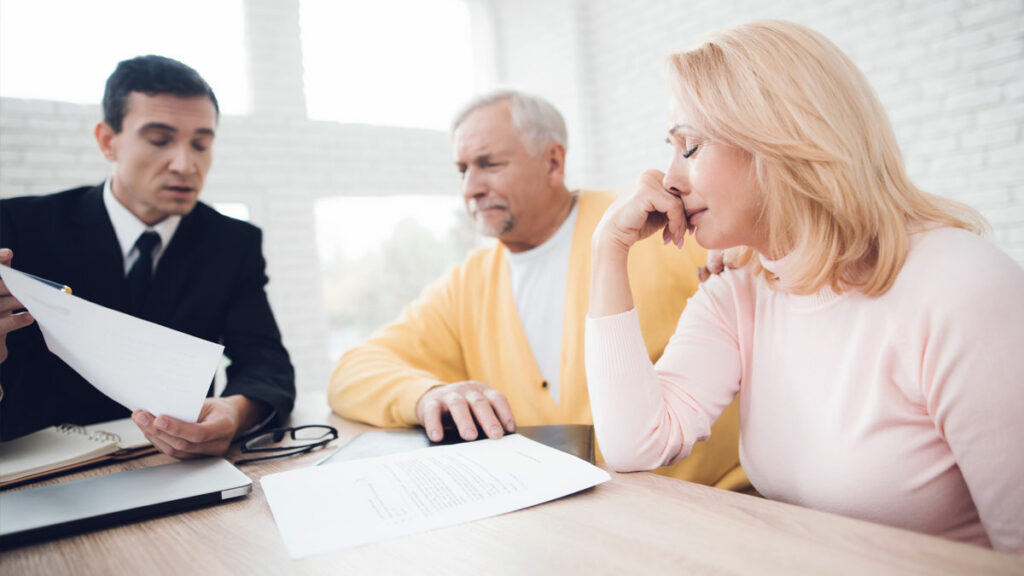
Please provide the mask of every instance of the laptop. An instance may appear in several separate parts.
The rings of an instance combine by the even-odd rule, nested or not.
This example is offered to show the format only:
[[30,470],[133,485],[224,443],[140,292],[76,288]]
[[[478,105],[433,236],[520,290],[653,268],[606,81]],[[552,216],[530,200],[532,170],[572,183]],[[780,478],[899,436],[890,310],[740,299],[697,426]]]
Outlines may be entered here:
[[217,458],[184,461],[148,468],[119,472],[80,480],[0,493],[0,549],[115,525],[220,502],[251,493],[252,481],[226,460]]

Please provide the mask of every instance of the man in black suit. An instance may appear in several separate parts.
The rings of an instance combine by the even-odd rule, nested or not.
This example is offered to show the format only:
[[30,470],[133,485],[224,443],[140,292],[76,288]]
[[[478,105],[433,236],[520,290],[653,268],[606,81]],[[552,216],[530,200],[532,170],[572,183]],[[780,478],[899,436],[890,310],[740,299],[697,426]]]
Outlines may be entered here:
[[[79,188],[46,196],[16,198],[0,201],[0,261],[20,270],[69,285],[81,298],[211,341],[222,342],[230,362],[223,396],[205,399],[197,424],[139,410],[130,416],[159,450],[179,458],[225,452],[233,439],[270,421],[284,419],[291,411],[295,397],[294,374],[264,291],[267,281],[259,228],[221,215],[197,199],[211,164],[219,111],[214,92],[195,70],[177,61],[157,56],[143,56],[121,62],[108,80],[103,100],[104,118],[93,131],[100,150],[114,166],[112,176],[99,186]],[[86,424],[129,416],[128,410],[106,397],[46,349],[40,332],[27,313],[13,314],[20,306],[0,281],[0,438],[7,440],[47,426],[68,422]]]

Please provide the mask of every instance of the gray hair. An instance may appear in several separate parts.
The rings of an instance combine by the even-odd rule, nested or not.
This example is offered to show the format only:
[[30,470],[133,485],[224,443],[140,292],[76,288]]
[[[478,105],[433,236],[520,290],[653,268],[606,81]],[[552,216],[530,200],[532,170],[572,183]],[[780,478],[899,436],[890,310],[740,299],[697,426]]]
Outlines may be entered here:
[[533,155],[539,154],[549,143],[556,142],[567,148],[567,130],[563,116],[551,103],[540,97],[513,90],[497,90],[477,97],[464,106],[456,116],[451,126],[452,135],[466,118],[475,111],[500,102],[507,102],[510,112],[513,126],[518,130],[527,149]]

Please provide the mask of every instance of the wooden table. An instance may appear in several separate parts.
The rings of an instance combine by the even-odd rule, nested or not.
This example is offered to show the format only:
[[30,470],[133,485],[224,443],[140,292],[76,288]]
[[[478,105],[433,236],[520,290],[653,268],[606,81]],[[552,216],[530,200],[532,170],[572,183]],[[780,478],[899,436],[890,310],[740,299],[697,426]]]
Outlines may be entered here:
[[[684,482],[648,473],[612,474],[612,481],[579,494],[518,512],[394,540],[300,560],[289,558],[258,480],[266,474],[309,466],[328,453],[316,452],[298,457],[250,464],[239,467],[254,480],[253,492],[247,497],[206,508],[0,552],[0,574],[419,574],[814,574],[1024,574],[1024,559],[951,541]],[[302,397],[292,418],[293,424],[327,422],[339,429],[340,437],[330,450],[370,427],[342,420],[331,413],[322,396]],[[173,461],[168,456],[156,455],[46,481],[56,482]]]

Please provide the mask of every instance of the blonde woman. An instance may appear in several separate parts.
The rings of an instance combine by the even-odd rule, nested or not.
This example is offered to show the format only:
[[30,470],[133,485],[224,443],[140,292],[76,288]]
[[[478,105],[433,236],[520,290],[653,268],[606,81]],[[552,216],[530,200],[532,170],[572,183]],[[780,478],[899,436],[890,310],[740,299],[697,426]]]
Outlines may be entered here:
[[[675,153],[666,173],[646,171],[633,192],[611,207],[593,236],[591,297],[586,337],[586,367],[597,437],[608,464],[620,471],[650,469],[683,459],[737,393],[740,397],[741,461],[756,489],[769,498],[1019,553],[1024,550],[1024,270],[979,235],[985,225],[980,215],[963,205],[921,192],[908,180],[888,117],[861,73],[833,43],[803,26],[779,21],[758,21],[714,34],[693,49],[669,58],[674,98],[668,140]],[[689,303],[662,358],[652,367],[638,326],[626,272],[627,255],[633,243],[660,230],[666,242],[681,244],[687,230],[707,249],[729,249],[738,267],[708,280]]]

